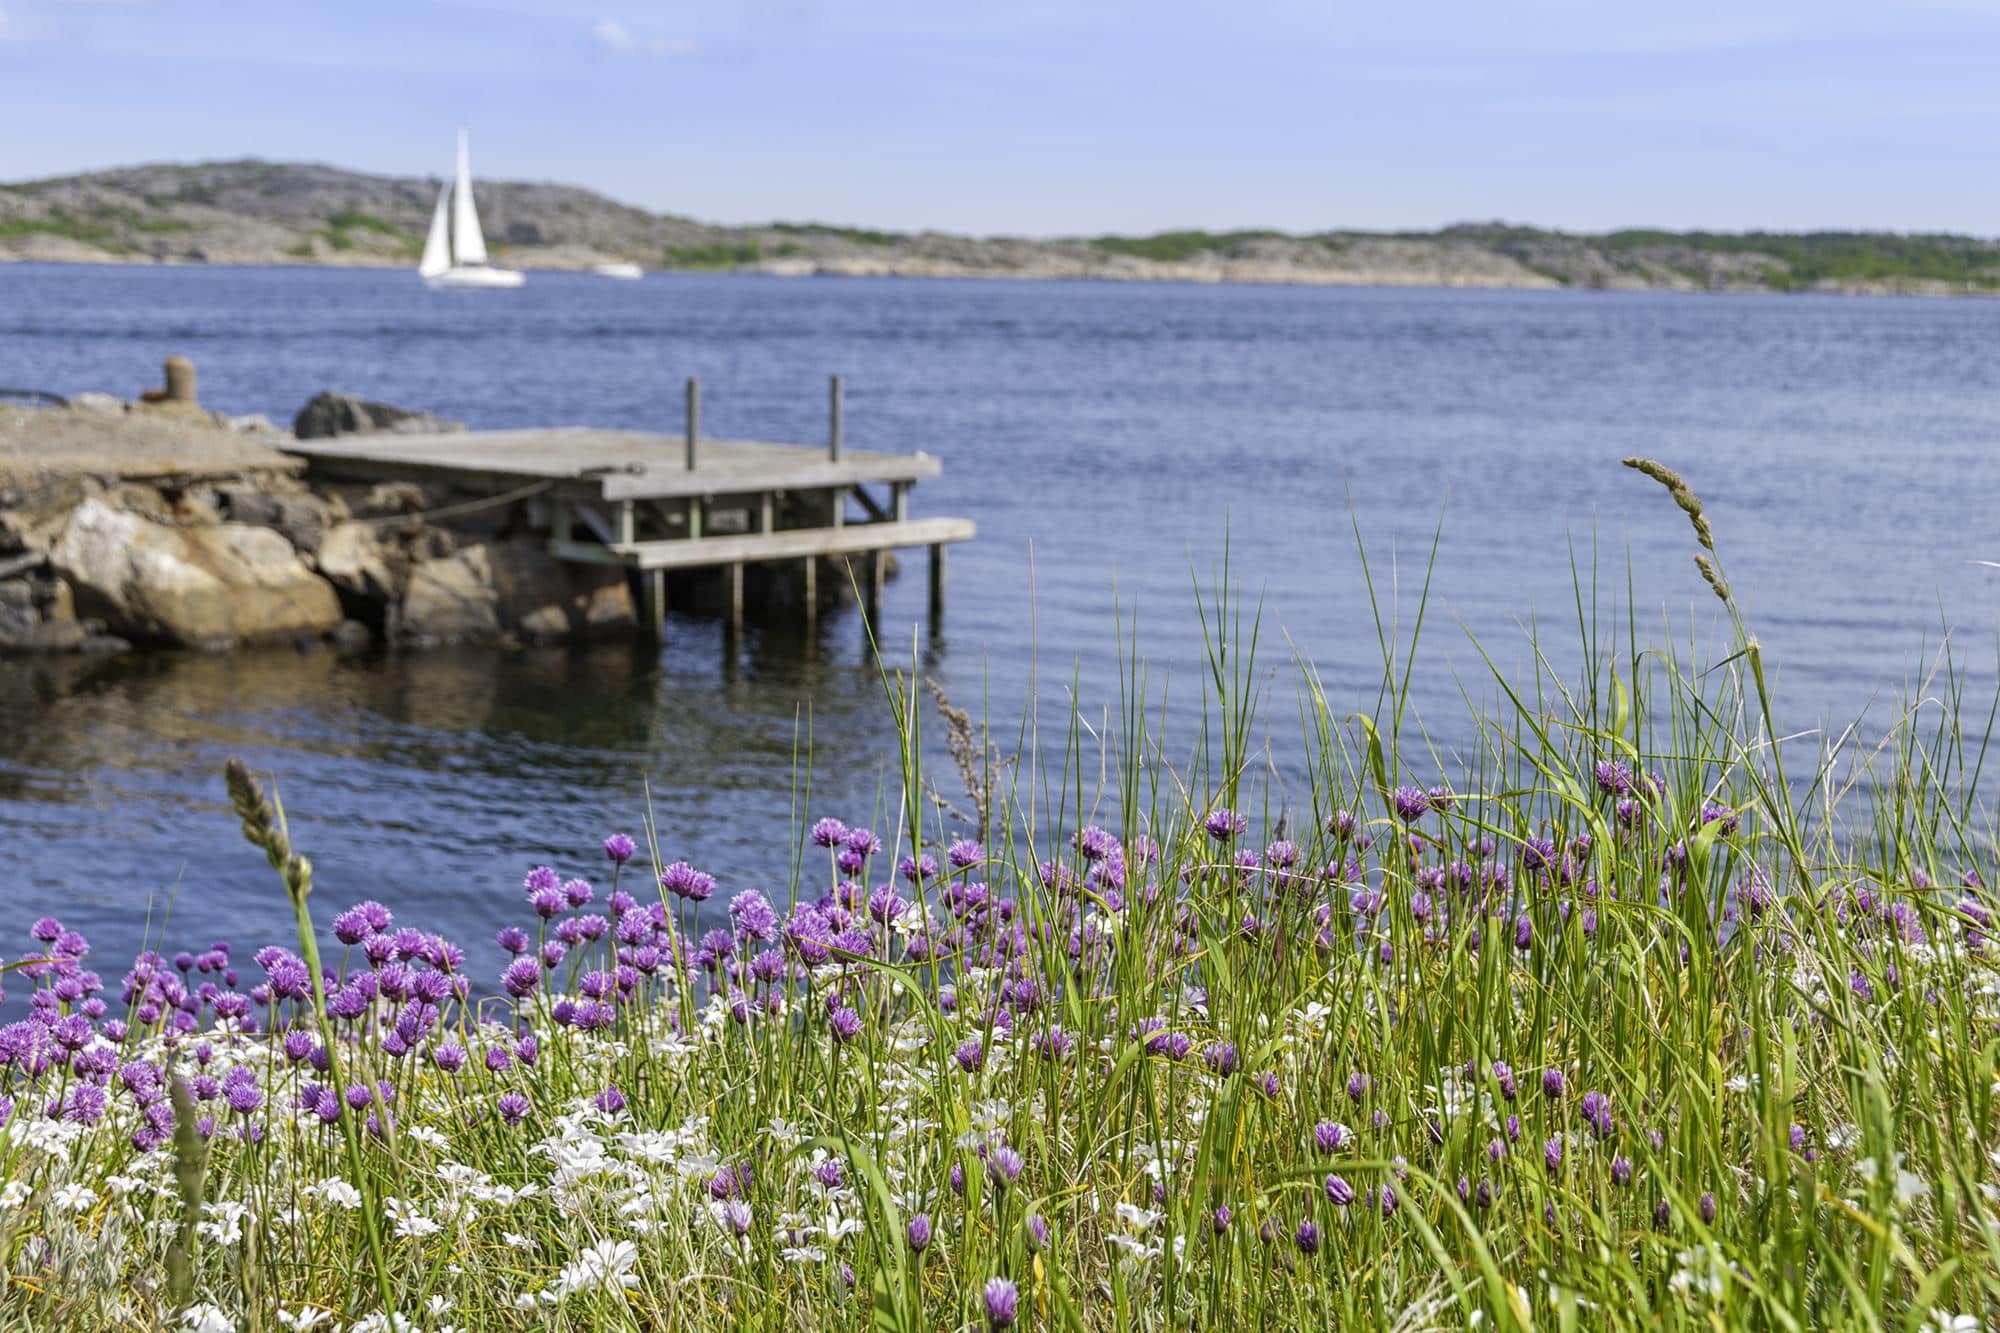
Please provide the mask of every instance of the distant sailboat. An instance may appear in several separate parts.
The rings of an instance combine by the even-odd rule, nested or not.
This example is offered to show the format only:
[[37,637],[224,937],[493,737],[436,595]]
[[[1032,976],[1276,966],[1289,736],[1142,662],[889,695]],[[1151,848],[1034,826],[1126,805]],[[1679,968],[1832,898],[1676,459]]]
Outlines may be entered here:
[[592,272],[599,276],[616,279],[637,280],[644,276],[644,272],[639,264],[627,261],[608,261],[592,266]]
[[456,180],[441,189],[419,265],[419,275],[433,288],[509,288],[521,286],[525,280],[523,273],[490,265],[472,193],[467,135],[462,129],[459,135]]

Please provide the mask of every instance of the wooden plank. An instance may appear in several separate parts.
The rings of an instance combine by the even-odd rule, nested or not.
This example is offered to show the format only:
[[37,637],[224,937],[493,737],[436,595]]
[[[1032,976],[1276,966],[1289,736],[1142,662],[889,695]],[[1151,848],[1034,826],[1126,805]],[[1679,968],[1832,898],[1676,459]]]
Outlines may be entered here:
[[701,439],[696,468],[686,466],[686,437],[566,426],[548,429],[350,436],[288,443],[284,448],[322,473],[369,479],[397,476],[443,477],[467,485],[505,489],[535,480],[574,482],[587,494],[612,500],[679,497],[736,491],[825,489],[869,483],[912,482],[939,475],[941,464],[933,455],[844,450],[836,462],[822,448],[778,443]]
[[937,545],[973,539],[977,526],[970,520],[954,518],[927,518],[904,522],[851,525],[835,528],[792,529],[773,533],[601,545],[551,540],[550,550],[561,559],[593,563],[621,564],[640,569],[676,569],[854,554],[906,547]]

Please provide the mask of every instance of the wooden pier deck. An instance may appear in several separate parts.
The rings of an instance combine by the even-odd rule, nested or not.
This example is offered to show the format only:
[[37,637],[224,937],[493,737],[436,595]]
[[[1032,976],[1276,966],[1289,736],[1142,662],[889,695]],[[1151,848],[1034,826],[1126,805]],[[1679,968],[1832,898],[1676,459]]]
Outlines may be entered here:
[[725,572],[727,627],[738,630],[742,620],[745,564],[800,561],[807,618],[816,615],[819,559],[867,557],[861,592],[873,611],[879,603],[886,551],[921,546],[929,550],[929,603],[934,621],[942,613],[946,546],[975,536],[975,524],[963,518],[911,518],[908,494],[918,481],[940,474],[940,460],[925,453],[903,454],[843,449],[839,381],[832,385],[832,431],[825,446],[700,438],[698,387],[689,385],[688,430],[680,436],[582,427],[436,433],[359,435],[300,441],[283,446],[321,475],[359,481],[444,480],[470,492],[546,501],[550,552],[560,560],[622,565],[635,572],[643,616],[657,626],[666,617],[666,571],[711,568]]

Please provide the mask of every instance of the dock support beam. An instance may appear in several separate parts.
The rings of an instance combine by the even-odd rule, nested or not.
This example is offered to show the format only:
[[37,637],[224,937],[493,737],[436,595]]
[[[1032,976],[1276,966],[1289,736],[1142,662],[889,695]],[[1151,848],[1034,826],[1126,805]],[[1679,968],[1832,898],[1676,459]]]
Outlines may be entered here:
[[830,377],[829,409],[830,415],[828,450],[829,461],[836,462],[841,460],[844,430],[844,390],[843,377],[837,374]]
[[818,557],[809,556],[803,561],[802,576],[804,622],[809,633],[816,627],[818,608],[817,573]]
[[934,633],[942,621],[946,575],[946,548],[941,542],[929,545],[929,570],[928,585],[929,615],[931,628]]
[[685,460],[687,470],[692,471],[697,468],[697,448],[700,430],[700,388],[698,378],[690,377],[686,383]]
[[641,571],[640,578],[642,604],[640,614],[645,627],[657,636],[663,635],[667,616],[667,596],[666,571],[661,569]]
[[868,616],[871,622],[879,624],[879,614],[885,578],[886,557],[885,552],[878,548],[870,551],[867,558],[867,578],[866,589]]
[[727,565],[726,576],[727,607],[726,612],[726,633],[733,639],[740,636],[743,623],[744,597],[744,565],[740,561]]

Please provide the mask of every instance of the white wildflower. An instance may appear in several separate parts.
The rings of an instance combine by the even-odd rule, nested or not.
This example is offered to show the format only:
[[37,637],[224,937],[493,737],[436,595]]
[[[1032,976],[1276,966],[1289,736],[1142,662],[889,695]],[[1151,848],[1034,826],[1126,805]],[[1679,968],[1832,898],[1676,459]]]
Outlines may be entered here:
[[186,1308],[181,1314],[179,1322],[181,1327],[201,1333],[235,1333],[235,1323],[223,1310],[211,1304],[197,1303]]
[[333,1319],[333,1314],[329,1311],[313,1306],[304,1306],[295,1311],[280,1309],[277,1315],[278,1320],[281,1325],[294,1333],[306,1333]]
[[589,1246],[561,1270],[554,1288],[543,1296],[552,1303],[574,1293],[605,1287],[628,1289],[638,1286],[638,1278],[631,1271],[638,1263],[639,1253],[636,1244],[623,1240],[604,1240]]
[[97,1194],[89,1188],[80,1184],[70,1183],[57,1188],[50,1197],[50,1204],[62,1212],[81,1213],[88,1211],[97,1201]]

